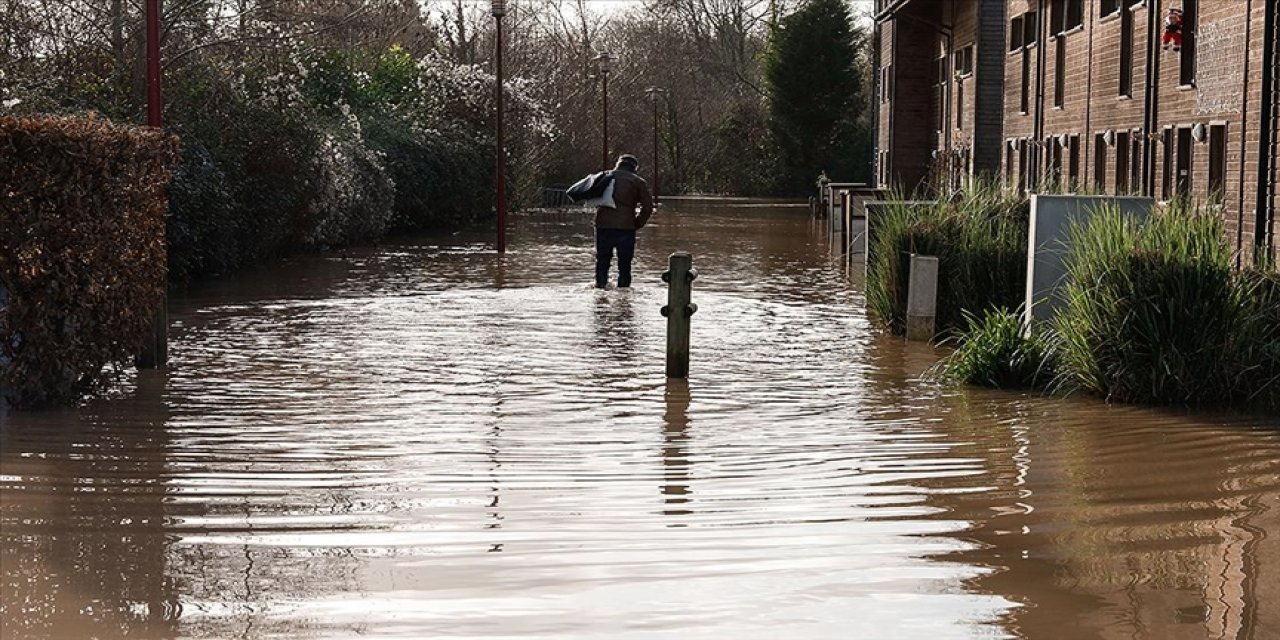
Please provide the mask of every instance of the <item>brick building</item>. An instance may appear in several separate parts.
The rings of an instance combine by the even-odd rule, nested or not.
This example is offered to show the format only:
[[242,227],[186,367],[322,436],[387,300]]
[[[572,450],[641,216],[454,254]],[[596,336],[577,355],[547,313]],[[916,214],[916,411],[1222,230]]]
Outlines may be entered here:
[[[876,0],[874,52],[878,75],[876,174],[879,185],[913,189],[931,177],[957,187],[981,173],[1002,179],[1009,187],[1031,192],[1044,186],[1095,193],[1150,195],[1163,202],[1182,195],[1220,205],[1232,242],[1244,257],[1260,250],[1275,255],[1280,100],[1277,81],[1280,0]],[[1160,43],[1166,12],[1173,7],[1184,11],[1184,42],[1181,51],[1165,50]]]

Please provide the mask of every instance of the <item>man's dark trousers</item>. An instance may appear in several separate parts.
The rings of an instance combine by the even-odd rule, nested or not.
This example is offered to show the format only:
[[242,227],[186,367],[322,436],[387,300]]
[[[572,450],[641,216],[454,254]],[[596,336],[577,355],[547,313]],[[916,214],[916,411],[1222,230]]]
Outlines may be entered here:
[[631,287],[631,268],[635,250],[636,236],[636,231],[627,229],[596,229],[596,288],[606,288],[610,266],[615,248],[617,253],[619,273],[618,280],[618,288]]

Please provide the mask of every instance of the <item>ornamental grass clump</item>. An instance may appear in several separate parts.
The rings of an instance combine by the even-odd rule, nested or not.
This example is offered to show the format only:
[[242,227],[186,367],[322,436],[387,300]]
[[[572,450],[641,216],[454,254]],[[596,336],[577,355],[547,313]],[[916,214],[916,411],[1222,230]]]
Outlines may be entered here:
[[1087,223],[1072,227],[1063,305],[1053,323],[1060,350],[1059,386],[1067,390],[1082,389],[1115,401],[1177,405],[1217,405],[1252,402],[1274,391],[1275,380],[1266,381],[1268,367],[1274,367],[1275,330],[1273,325],[1276,299],[1273,289],[1264,293],[1266,278],[1257,285],[1235,270],[1220,217],[1199,212],[1186,205],[1177,205],[1144,221],[1124,216],[1114,208],[1101,211]]
[[1005,389],[1034,389],[1046,387],[1054,377],[1056,369],[1055,353],[1050,340],[1044,334],[1024,334],[1021,314],[1007,309],[988,309],[981,316],[965,312],[967,327],[957,336],[958,348],[935,368],[942,379],[955,383]]
[[973,188],[955,200],[924,204],[902,204],[891,206],[888,212],[872,222],[871,255],[867,277],[868,304],[873,313],[896,334],[905,332],[909,253],[936,256],[939,260],[937,322],[939,335],[953,334],[967,327],[965,313],[979,314],[990,308],[1014,309],[1024,301],[1030,206],[1025,200],[1005,192],[996,185],[986,184]]
[[1247,337],[1242,342],[1242,362],[1253,364],[1240,372],[1240,384],[1248,395],[1247,400],[1252,403],[1280,409],[1280,272],[1254,268],[1239,275],[1237,290],[1244,308],[1243,335]]

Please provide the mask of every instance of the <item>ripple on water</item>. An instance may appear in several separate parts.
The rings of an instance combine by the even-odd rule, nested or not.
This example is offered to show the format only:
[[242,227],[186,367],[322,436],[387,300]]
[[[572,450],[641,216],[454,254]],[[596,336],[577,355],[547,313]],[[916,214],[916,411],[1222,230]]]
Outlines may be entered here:
[[[643,235],[634,292],[591,290],[589,229],[582,218],[518,217],[512,254],[499,261],[470,239],[431,240],[297,260],[280,268],[201,286],[174,308],[173,367],[167,376],[143,374],[131,396],[68,413],[9,416],[0,463],[4,628],[20,637],[344,637],[348,636],[610,638],[1058,637],[1068,627],[1082,637],[1213,637],[1270,629],[1277,617],[1258,608],[1276,588],[1255,576],[1280,569],[1275,542],[1280,440],[1244,419],[1199,419],[1091,403],[942,390],[921,377],[937,353],[874,334],[859,297],[823,254],[824,239],[796,211],[751,209],[666,214]],[[691,384],[663,381],[662,261],[676,248],[692,250],[698,261]]]

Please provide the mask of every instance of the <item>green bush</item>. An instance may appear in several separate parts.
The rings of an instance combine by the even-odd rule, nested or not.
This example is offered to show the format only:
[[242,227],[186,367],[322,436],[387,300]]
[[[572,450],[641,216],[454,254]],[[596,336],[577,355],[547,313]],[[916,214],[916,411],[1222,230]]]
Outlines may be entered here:
[[1029,217],[1029,203],[1004,192],[996,185],[983,185],[952,201],[941,201],[931,206],[903,205],[893,207],[876,221],[867,276],[868,305],[876,317],[895,333],[905,333],[909,253],[935,256],[939,259],[937,324],[940,335],[951,334],[966,328],[965,313],[979,314],[990,308],[1014,309],[1020,306],[1024,299]]
[[88,388],[101,381],[104,366],[131,363],[148,331],[166,281],[164,233],[166,202],[162,195],[177,157],[177,140],[152,130],[117,125],[95,118],[24,119],[0,117],[0,279],[8,298],[0,315],[0,384],[11,402],[22,407],[72,403]]
[[458,132],[442,131],[421,131],[406,123],[389,118],[381,118],[371,122],[367,129],[369,145],[385,155],[388,173],[395,184],[393,228],[400,231],[423,231],[462,228],[490,218],[493,214],[492,203],[493,156],[491,147],[482,143],[481,139]]
[[313,230],[312,202],[319,188],[317,175],[324,137],[318,118],[298,109],[275,109],[228,84],[215,70],[192,69],[192,76],[179,78],[171,85],[169,117],[184,142],[182,163],[171,186],[170,261],[175,281],[226,273],[298,250]]
[[1054,352],[1045,336],[1036,334],[1029,336],[1024,335],[1021,314],[1003,309],[989,309],[980,316],[965,312],[967,327],[957,338],[958,348],[938,365],[937,370],[944,379],[957,383],[997,388],[1045,388],[1055,376]]
[[1180,205],[1144,221],[1123,216],[1118,210],[1105,210],[1072,230],[1063,306],[1052,325],[1061,342],[1061,386],[1087,390],[1117,401],[1182,405],[1210,405],[1252,402],[1275,392],[1275,368],[1277,294],[1268,277],[1248,277],[1235,271],[1220,217]]
[[368,147],[359,136],[339,136],[329,135],[324,140],[316,160],[313,177],[315,186],[308,208],[309,219],[305,223],[301,245],[309,248],[318,249],[380,239],[386,232],[391,221],[396,186],[380,155]]

